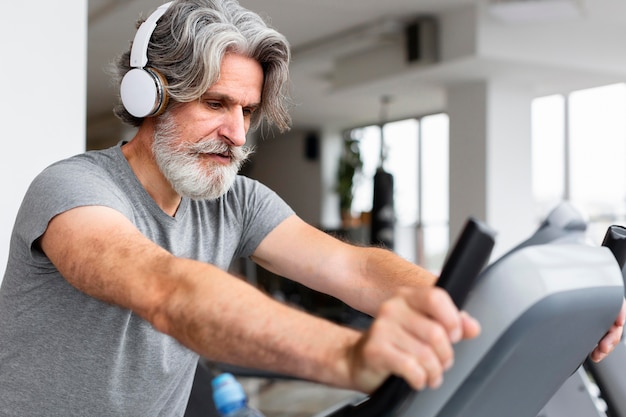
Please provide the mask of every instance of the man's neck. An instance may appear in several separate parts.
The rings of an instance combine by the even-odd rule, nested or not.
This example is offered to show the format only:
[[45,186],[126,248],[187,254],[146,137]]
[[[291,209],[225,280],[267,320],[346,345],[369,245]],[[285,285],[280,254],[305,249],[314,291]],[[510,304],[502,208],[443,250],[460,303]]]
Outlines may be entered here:
[[181,196],[173,189],[168,181],[163,175],[157,165],[152,152],[153,130],[151,121],[146,120],[139,129],[137,133],[131,141],[122,146],[122,151],[131,168],[140,182],[161,209],[170,216],[174,216],[181,202]]

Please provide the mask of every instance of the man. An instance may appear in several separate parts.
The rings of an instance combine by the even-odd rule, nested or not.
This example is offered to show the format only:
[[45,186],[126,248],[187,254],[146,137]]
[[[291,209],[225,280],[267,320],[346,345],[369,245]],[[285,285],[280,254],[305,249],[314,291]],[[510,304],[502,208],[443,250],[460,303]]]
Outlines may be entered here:
[[[138,32],[131,51],[117,61],[123,105],[115,109],[121,119],[139,128],[133,139],[107,150],[87,153],[52,165],[34,180],[22,204],[12,237],[10,258],[0,294],[0,415],[180,416],[184,412],[198,355],[218,361],[286,373],[324,383],[370,392],[392,374],[404,377],[413,388],[437,387],[453,361],[452,343],[478,335],[479,325],[465,313],[457,311],[447,294],[432,286],[436,277],[382,249],[353,247],[332,238],[300,220],[285,203],[263,185],[235,174],[248,153],[244,147],[247,131],[265,121],[285,130],[289,122],[286,106],[289,52],[285,39],[233,0],[178,0],[151,16]],[[295,310],[270,299],[251,286],[225,272],[233,258],[247,255],[269,270],[335,296],[376,318],[368,332],[353,331]],[[623,316],[594,354],[603,356],[621,335]],[[148,94],[135,85],[146,76],[154,79],[155,89]],[[151,96],[146,110],[143,95]]]

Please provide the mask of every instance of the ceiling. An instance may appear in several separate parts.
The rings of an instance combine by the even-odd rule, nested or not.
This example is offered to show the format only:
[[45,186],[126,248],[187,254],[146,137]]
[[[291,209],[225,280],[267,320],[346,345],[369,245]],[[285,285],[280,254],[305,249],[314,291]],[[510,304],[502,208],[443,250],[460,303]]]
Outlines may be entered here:
[[[454,83],[477,81],[520,83],[540,95],[623,81],[626,74],[626,4],[623,0],[296,0],[240,0],[241,4],[257,12],[288,38],[293,50],[292,70],[294,106],[292,113],[295,127],[310,129],[337,129],[378,122],[382,118],[391,119],[446,110],[446,87]],[[163,1],[157,0],[89,0],[88,79],[88,124],[111,123],[111,109],[116,94],[104,69],[110,61],[127,47],[134,34],[135,22],[140,15],[146,17]],[[405,51],[404,27],[415,18],[432,16],[439,30],[435,47],[437,60],[409,64],[399,53]],[[381,97],[389,97],[389,103],[382,113]],[[507,18],[497,17],[493,10],[509,12]]]

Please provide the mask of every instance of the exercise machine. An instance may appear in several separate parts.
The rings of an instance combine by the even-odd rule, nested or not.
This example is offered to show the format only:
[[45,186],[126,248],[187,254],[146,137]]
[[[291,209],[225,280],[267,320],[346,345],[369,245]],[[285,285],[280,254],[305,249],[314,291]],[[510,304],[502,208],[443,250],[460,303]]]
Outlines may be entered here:
[[[626,375],[623,371],[624,366],[626,366],[626,344],[623,338],[615,347],[612,353],[601,362],[595,363],[588,359],[585,362],[583,368],[597,386],[604,413],[602,417],[605,415],[609,417],[626,417]],[[626,259],[626,228],[621,226],[613,225],[608,229],[603,242],[603,245],[609,248],[615,256],[618,264],[622,271],[622,278],[624,278]],[[580,414],[561,414],[561,416],[577,416],[586,417],[586,415]],[[545,417],[551,417],[549,414]]]
[[[626,363],[626,345],[623,340],[606,359],[597,364],[587,359],[565,382],[539,413],[537,417],[626,417],[626,375],[622,370]],[[555,243],[591,244],[586,235],[588,221],[586,216],[571,204],[564,202],[551,211],[534,235],[516,247],[511,252],[528,246]],[[624,276],[624,265],[626,261],[626,228],[614,225],[608,228],[602,244],[611,250]]]
[[[455,346],[455,365],[449,370],[441,387],[435,390],[412,391],[393,377],[370,396],[362,397],[320,413],[315,417],[383,417],[387,416],[454,417],[535,417],[546,411],[545,407],[573,375],[581,375],[580,366],[612,324],[622,304],[624,289],[621,269],[611,249],[582,242],[584,221],[564,221],[568,217],[559,215],[568,212],[571,207],[564,206],[550,216],[532,237],[481,271],[475,284],[467,294],[466,302],[460,305],[481,322],[483,329],[481,336],[473,340],[463,341]],[[459,239],[446,263],[451,261],[454,253],[464,254],[473,249]],[[484,229],[478,226],[477,231],[484,236]]]

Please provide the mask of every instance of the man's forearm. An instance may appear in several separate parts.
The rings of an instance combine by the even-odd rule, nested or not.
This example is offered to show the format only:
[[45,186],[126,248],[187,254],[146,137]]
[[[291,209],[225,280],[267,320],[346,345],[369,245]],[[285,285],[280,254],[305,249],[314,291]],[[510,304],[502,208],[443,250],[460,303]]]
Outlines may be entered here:
[[358,259],[359,265],[341,287],[339,297],[353,307],[370,315],[375,315],[381,303],[396,293],[398,289],[403,287],[432,286],[436,281],[437,277],[425,269],[404,259],[390,251],[379,248],[355,248],[360,253],[353,259]]
[[193,278],[179,278],[179,282],[152,317],[148,318],[158,330],[170,335],[199,354],[209,359],[241,366],[274,371],[337,386],[352,387],[347,363],[348,351],[360,336],[359,332],[338,326],[325,320],[307,314],[275,301],[248,284],[209,265],[187,260],[178,260],[180,271]]

